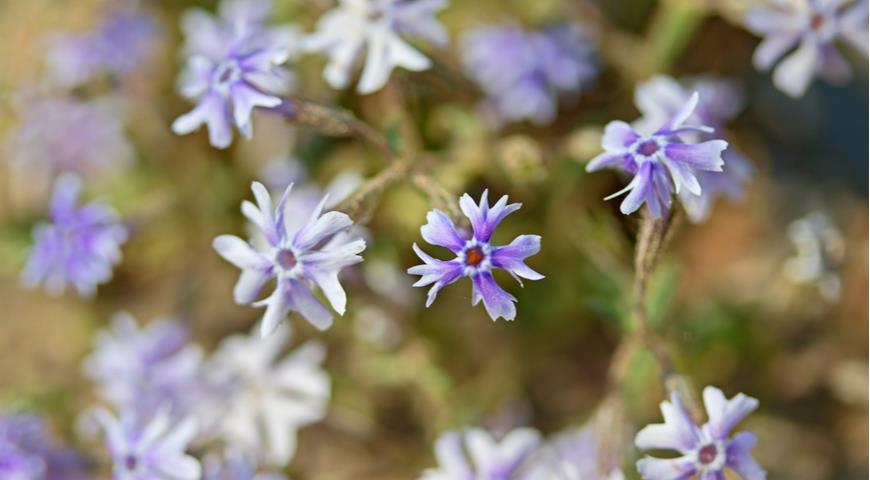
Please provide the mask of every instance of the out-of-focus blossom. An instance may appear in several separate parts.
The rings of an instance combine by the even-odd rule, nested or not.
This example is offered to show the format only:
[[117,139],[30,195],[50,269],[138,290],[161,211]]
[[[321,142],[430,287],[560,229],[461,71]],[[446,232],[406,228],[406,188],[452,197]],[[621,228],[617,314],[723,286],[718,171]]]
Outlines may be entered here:
[[197,459],[185,453],[188,444],[196,434],[196,422],[190,418],[175,422],[166,412],[158,413],[152,417],[144,419],[130,412],[124,412],[119,419],[105,409],[95,409],[91,413],[103,430],[106,438],[107,448],[113,460],[113,479],[118,480],[200,480],[202,476],[201,465]]
[[227,451],[220,455],[213,453],[206,455],[203,461],[204,473],[203,480],[286,480],[285,476],[273,473],[257,473],[256,463],[245,455],[230,451]]
[[97,333],[94,342],[94,352],[84,360],[84,372],[97,384],[101,395],[120,410],[136,412],[139,416],[150,416],[162,408],[168,408],[175,418],[194,413],[202,353],[198,346],[188,344],[189,335],[185,326],[178,321],[158,320],[151,322],[146,328],[140,328],[130,314],[122,312],[114,316],[109,327]]
[[187,134],[207,124],[210,144],[220,149],[228,147],[233,139],[232,128],[233,124],[249,140],[252,135],[251,113],[255,107],[276,108],[285,101],[278,95],[288,92],[292,80],[290,73],[279,67],[294,55],[298,34],[292,26],[268,28],[264,24],[269,2],[257,1],[223,2],[220,17],[213,17],[200,10],[192,10],[185,15],[181,24],[187,37],[185,50],[189,56],[186,66],[179,79],[179,89],[182,95],[197,102],[196,108],[173,121],[172,128],[176,134]]
[[665,423],[648,425],[636,434],[635,443],[639,449],[676,450],[682,455],[676,458],[662,459],[647,456],[637,462],[638,473],[646,480],[662,480],[687,479],[695,475],[702,479],[724,479],[726,466],[744,480],[762,480],[767,477],[765,472],[752,457],[750,451],[756,443],[755,435],[747,431],[742,431],[729,438],[730,431],[758,406],[758,401],[741,393],[729,400],[724,395],[722,390],[709,386],[704,389],[703,398],[709,421],[699,427],[684,408],[677,392],[672,393],[671,402],[664,401],[660,404]]
[[659,218],[667,214],[671,207],[673,194],[685,189],[695,195],[702,194],[702,187],[694,172],[701,171],[722,172],[722,152],[727,148],[727,142],[718,139],[695,143],[686,137],[686,133],[713,133],[713,128],[706,126],[685,124],[695,110],[699,97],[695,91],[676,113],[660,124],[652,134],[640,134],[630,125],[622,121],[612,121],[606,127],[601,143],[605,151],[587,163],[586,170],[590,172],[606,168],[620,169],[634,175],[630,183],[623,189],[609,196],[607,200],[628,192],[619,209],[626,215],[635,212],[646,202],[651,217]]
[[868,0],[780,0],[750,8],[745,17],[746,28],[765,38],[755,51],[753,62],[758,70],[765,71],[771,69],[781,57],[786,56],[774,70],[773,81],[777,88],[793,97],[802,96],[814,78],[819,76],[832,83],[845,83],[851,76],[851,69],[848,63],[836,49],[836,42],[841,39],[866,56],[868,52]]
[[624,475],[620,469],[620,455],[607,455],[602,452],[603,444],[602,435],[614,434],[610,431],[600,431],[593,422],[580,428],[559,434],[542,445],[530,460],[530,464],[518,478],[525,480],[624,480]]
[[[635,104],[644,116],[633,124],[634,129],[643,132],[650,132],[676,114],[690,97],[693,91],[699,92],[699,101],[694,112],[687,121],[694,124],[704,125],[713,128],[713,133],[691,133],[686,136],[694,141],[725,138],[724,126],[740,112],[744,105],[742,93],[734,83],[717,78],[703,77],[690,80],[686,88],[670,76],[656,76],[638,86],[635,92]],[[686,189],[679,190],[679,198],[690,220],[698,224],[708,219],[715,201],[720,195],[736,201],[742,198],[746,183],[750,180],[753,170],[751,162],[738,150],[730,146],[722,154],[723,164],[721,172],[703,171],[696,172],[696,177],[701,187],[701,194],[697,195]]]
[[537,124],[547,124],[555,118],[560,98],[577,93],[594,78],[598,71],[591,44],[584,31],[580,27],[572,25],[561,25],[538,31],[529,31],[517,26],[495,27],[481,27],[466,33],[461,41],[461,52],[465,68],[487,96],[486,107],[496,123],[515,121],[527,119]]
[[22,101],[20,122],[7,139],[7,158],[17,169],[42,177],[52,176],[64,171],[73,171],[85,175],[94,175],[116,171],[129,164],[132,159],[133,151],[123,132],[123,127],[118,117],[106,103],[94,101],[83,101],[68,97],[58,97]]
[[842,288],[839,269],[845,255],[845,242],[842,235],[827,215],[822,212],[814,212],[809,215],[794,221],[788,227],[788,235],[796,251],[796,255],[785,262],[784,271],[787,278],[795,283],[807,285],[816,285],[823,299],[831,303],[839,300]]
[[107,13],[94,30],[83,34],[59,33],[49,38],[49,46],[46,60],[53,79],[62,86],[73,87],[89,81],[99,74],[126,75],[139,71],[150,62],[153,56],[159,29],[153,18],[141,10],[122,7]]
[[509,273],[522,285],[522,279],[539,280],[545,277],[525,264],[525,259],[539,252],[541,237],[537,235],[519,235],[507,246],[493,246],[490,242],[495,229],[504,218],[522,207],[519,203],[507,204],[508,196],[502,196],[496,204],[489,206],[488,191],[484,190],[478,205],[467,193],[463,195],[459,202],[462,212],[470,220],[473,234],[457,229],[452,220],[442,211],[433,208],[427,215],[427,224],[421,227],[421,235],[428,243],[447,248],[457,255],[455,259],[444,261],[431,257],[414,244],[413,248],[424,264],[409,268],[407,273],[422,276],[413,286],[432,286],[428,293],[426,308],[433,303],[440,289],[466,276],[472,280],[472,305],[477,305],[482,299],[488,315],[494,320],[501,318],[512,321],[516,315],[515,298],[496,283],[492,273],[493,268],[503,269]]
[[323,419],[329,397],[329,377],[321,366],[325,356],[325,350],[322,345],[312,342],[306,343],[281,359],[277,360],[289,338],[288,329],[281,329],[266,339],[262,339],[254,332],[250,335],[234,335],[224,340],[214,355],[209,367],[213,381],[220,385],[225,393],[226,406],[220,414],[219,434],[230,447],[237,451],[271,465],[284,466],[292,459],[296,448],[296,435],[299,428]]
[[[365,240],[351,237],[348,232],[354,222],[344,213],[332,211],[323,213],[328,197],[324,197],[312,210],[300,215],[290,215],[286,210],[292,185],[288,186],[274,210],[269,193],[260,182],[252,182],[252,190],[257,200],[257,206],[247,200],[242,203],[242,213],[257,227],[266,244],[256,248],[238,237],[230,235],[219,235],[213,242],[214,249],[228,261],[243,270],[234,290],[234,298],[237,303],[266,307],[261,327],[261,335],[266,336],[272,333],[290,311],[296,311],[318,329],[324,330],[332,324],[333,317],[330,311],[314,297],[311,289],[316,283],[334,309],[343,316],[346,305],[346,295],[337,276],[343,268],[363,261],[359,254],[365,249]],[[255,301],[263,287],[273,277],[276,281],[276,289],[267,299]]]
[[335,89],[345,88],[351,81],[356,60],[365,49],[365,65],[356,89],[360,94],[367,94],[379,90],[386,84],[393,69],[399,67],[414,71],[423,71],[431,66],[430,60],[403,39],[400,34],[409,34],[423,39],[437,45],[444,45],[447,41],[447,33],[434,15],[447,5],[447,0],[339,0],[339,5],[322,16],[318,22],[316,31],[305,39],[305,50],[312,52],[324,52],[330,57],[324,72],[324,79]]
[[540,442],[540,435],[537,431],[527,428],[516,429],[508,433],[499,441],[495,440],[491,434],[479,428],[473,428],[462,432],[448,431],[440,435],[435,444],[435,454],[438,464],[437,468],[424,471],[420,480],[498,480],[511,478],[531,455]]
[[51,224],[38,224],[33,231],[34,244],[22,275],[22,283],[31,289],[43,283],[50,295],[62,294],[68,284],[72,285],[82,297],[90,297],[95,294],[97,285],[107,282],[111,278],[113,266],[121,261],[120,246],[126,241],[128,234],[126,227],[120,223],[117,213],[110,207],[101,203],[93,202],[77,207],[81,185],[79,178],[71,174],[60,176],[56,183],[50,206]]
[[13,414],[7,413],[0,415],[0,478],[7,480],[83,480],[89,477],[84,459],[72,450],[61,446],[52,438],[44,422],[37,416],[26,414]]

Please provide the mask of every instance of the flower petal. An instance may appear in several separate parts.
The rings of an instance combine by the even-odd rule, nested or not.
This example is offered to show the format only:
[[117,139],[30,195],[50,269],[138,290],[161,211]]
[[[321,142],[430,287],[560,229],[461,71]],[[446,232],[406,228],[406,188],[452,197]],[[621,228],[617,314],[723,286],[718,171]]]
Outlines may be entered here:
[[818,49],[813,40],[804,40],[798,48],[784,59],[775,70],[773,76],[773,83],[783,92],[793,97],[799,97],[803,95],[809,86],[814,76],[818,59]]
[[700,440],[700,432],[697,426],[683,407],[678,392],[672,392],[671,402],[663,401],[660,406],[665,423],[648,425],[638,432],[635,438],[635,445],[641,449],[667,449],[676,450],[686,454],[692,452]]
[[507,320],[514,320],[516,313],[516,309],[514,303],[517,300],[511,295],[502,289],[496,282],[490,272],[482,271],[472,277],[473,288],[479,298],[483,300],[487,312],[493,321],[501,317]]
[[213,240],[213,247],[219,255],[234,265],[241,269],[266,269],[270,264],[269,260],[255,250],[246,242],[240,238],[232,235],[220,235]]
[[686,456],[673,459],[661,459],[650,457],[646,457],[637,461],[637,470],[643,480],[686,480],[692,477],[696,472],[695,461],[691,458]]
[[456,253],[460,252],[464,247],[466,242],[461,237],[457,231],[453,221],[444,213],[438,209],[434,209],[427,213],[427,223],[421,227],[421,235],[429,244],[445,247]]
[[724,164],[722,154],[729,144],[726,141],[716,139],[697,144],[679,144],[675,143],[669,144],[664,147],[664,153],[667,158],[698,170],[712,171],[721,172]]
[[288,301],[290,308],[298,312],[310,323],[319,330],[326,330],[331,326],[333,319],[331,312],[318,301],[307,287],[300,281],[291,279],[287,281],[286,293],[288,297]]
[[629,124],[623,121],[612,121],[607,124],[601,142],[602,146],[606,151],[614,153],[625,153],[628,147],[639,139],[638,135]]
[[541,237],[538,235],[521,235],[513,240],[508,246],[498,247],[494,248],[491,254],[491,260],[494,267],[503,269],[507,271],[519,281],[518,277],[525,278],[531,280],[539,280],[545,277],[527,266],[523,261],[528,257],[537,254],[540,250],[540,245]]
[[737,472],[743,480],[764,480],[766,477],[766,473],[751,455],[750,451],[756,443],[756,439],[755,435],[749,432],[739,432],[730,441],[726,449],[726,465]]
[[243,269],[233,291],[234,301],[239,305],[249,304],[255,301],[260,291],[267,281],[272,277],[272,273],[268,270],[252,269]]
[[703,392],[703,399],[709,420],[706,427],[712,438],[716,440],[724,440],[733,428],[744,418],[758,407],[758,400],[740,393],[728,401],[722,391],[709,385]]

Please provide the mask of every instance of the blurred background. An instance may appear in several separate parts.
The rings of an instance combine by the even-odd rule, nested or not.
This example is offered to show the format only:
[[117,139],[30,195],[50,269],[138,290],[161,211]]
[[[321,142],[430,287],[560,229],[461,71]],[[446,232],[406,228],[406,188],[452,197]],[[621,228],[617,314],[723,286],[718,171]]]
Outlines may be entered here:
[[[728,140],[748,155],[756,171],[741,202],[718,201],[707,223],[682,223],[650,287],[653,325],[698,393],[705,384],[758,397],[762,406],[744,424],[760,437],[754,455],[774,479],[860,479],[868,476],[868,220],[867,59],[853,55],[854,79],[841,87],[816,81],[801,99],[788,98],[750,64],[758,40],[739,21],[748,1],[455,1],[439,17],[452,35],[448,48],[421,47],[437,66],[430,72],[394,71],[389,87],[370,96],[332,90],[321,80],[322,57],[304,56],[294,63],[298,96],[350,109],[368,123],[434,154],[434,176],[454,194],[507,194],[524,207],[501,226],[496,242],[527,232],[543,235],[543,250],[528,262],[548,278],[519,287],[509,278],[496,277],[519,301],[516,322],[490,321],[482,307],[470,307],[470,286],[462,282],[444,289],[431,309],[423,309],[425,294],[404,271],[418,262],[411,250],[431,203],[407,184],[388,189],[364,219],[368,242],[364,262],[345,273],[349,311],[323,334],[295,318],[296,344],[317,337],[327,344],[326,368],[332,379],[332,398],[326,420],[303,429],[288,474],[297,479],[405,479],[435,464],[431,442],[444,429],[473,424],[500,430],[528,424],[548,434],[586,421],[605,394],[608,363],[624,329],[638,216],[621,216],[617,203],[601,199],[623,185],[615,173],[586,174],[583,164],[599,152],[600,133],[608,120],[637,118],[632,98],[635,85],[659,72],[678,77],[711,73],[732,79],[744,90],[745,108],[727,128]],[[181,66],[179,16],[192,5],[214,11],[213,1],[139,2],[149,18],[147,48],[127,74],[102,76],[69,90],[45,80],[51,35],[94,30],[112,7],[109,1],[6,0],[0,5],[0,133],[5,139],[0,181],[0,407],[44,414],[65,441],[100,452],[73,434],[76,415],[95,402],[94,388],[81,373],[80,361],[92,348],[92,336],[118,310],[128,310],[141,321],[170,316],[188,323],[194,339],[208,350],[229,333],[248,331],[260,310],[233,304],[230,292],[239,272],[210,248],[216,234],[246,232],[238,207],[255,179],[304,177],[311,184],[325,186],[340,174],[372,175],[384,167],[377,152],[353,140],[330,137],[257,113],[253,141],[236,140],[225,152],[210,147],[203,132],[179,138],[168,129],[173,119],[191,107],[174,89]],[[70,137],[68,148],[94,148],[95,161],[112,165],[89,176],[84,197],[104,200],[117,208],[133,230],[113,279],[89,302],[71,293],[55,298],[19,285],[34,225],[45,220],[51,180],[41,169],[15,161],[33,147],[12,146],[37,101],[61,94],[101,104],[120,124],[120,139],[107,148],[99,138]],[[478,91],[463,75],[456,39],[465,28],[490,23],[519,23],[533,28],[569,20],[592,31],[602,71],[547,127],[518,122],[493,130],[477,112]],[[624,391],[629,418],[636,428],[658,420],[662,396],[655,365],[643,354],[633,359]],[[275,0],[274,22],[293,22],[308,33],[331,1]]]

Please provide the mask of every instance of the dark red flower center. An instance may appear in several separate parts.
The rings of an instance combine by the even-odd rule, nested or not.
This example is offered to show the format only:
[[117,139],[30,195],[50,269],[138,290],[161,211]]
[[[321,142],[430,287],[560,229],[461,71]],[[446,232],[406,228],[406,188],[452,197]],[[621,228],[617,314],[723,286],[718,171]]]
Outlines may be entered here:
[[715,461],[716,457],[717,459],[718,451],[716,445],[712,444],[708,444],[701,448],[698,453],[698,461],[703,464],[707,465]]
[[810,25],[811,29],[815,30],[819,30],[823,26],[824,22],[824,17],[821,13],[815,12],[811,17],[810,21]]
[[473,247],[465,251],[465,261],[466,265],[474,267],[478,266],[484,259],[485,255],[480,247]]
[[291,250],[287,249],[279,251],[276,257],[276,261],[282,268],[286,270],[290,270],[294,268],[297,264],[297,259]]
[[128,471],[135,471],[138,465],[138,459],[135,455],[129,454],[125,457],[124,465]]
[[637,152],[645,156],[650,156],[654,154],[659,151],[659,147],[658,143],[653,140],[646,140],[637,148]]

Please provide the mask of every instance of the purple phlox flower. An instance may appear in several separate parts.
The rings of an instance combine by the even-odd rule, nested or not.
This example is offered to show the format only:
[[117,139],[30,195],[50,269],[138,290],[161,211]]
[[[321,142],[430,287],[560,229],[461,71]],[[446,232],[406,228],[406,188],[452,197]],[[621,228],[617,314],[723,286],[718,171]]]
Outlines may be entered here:
[[[635,92],[635,103],[643,116],[632,125],[640,132],[651,131],[679,111],[694,91],[699,92],[699,103],[687,122],[711,127],[714,131],[710,133],[691,133],[683,135],[691,141],[698,141],[725,138],[724,125],[739,113],[744,104],[742,92],[733,82],[712,77],[702,77],[689,80],[687,88],[671,77],[659,75],[638,86]],[[696,177],[701,187],[701,195],[696,195],[686,188],[679,191],[679,198],[690,220],[696,223],[704,222],[709,216],[716,198],[721,195],[735,201],[742,199],[746,185],[753,175],[753,166],[742,152],[730,146],[721,156],[724,162],[721,172],[701,171],[696,172]]]
[[407,273],[422,276],[413,286],[432,286],[428,293],[426,308],[433,303],[440,289],[465,276],[472,280],[472,305],[477,305],[482,299],[488,315],[494,320],[500,317],[511,321],[516,317],[515,298],[496,283],[492,273],[493,268],[503,269],[509,273],[522,285],[522,279],[539,280],[545,277],[526,265],[525,259],[539,252],[541,237],[537,235],[519,235],[507,246],[494,246],[490,243],[494,230],[505,217],[522,207],[519,203],[508,204],[508,196],[503,196],[491,207],[488,201],[488,190],[484,190],[478,205],[467,193],[463,195],[459,202],[462,212],[470,221],[473,231],[472,235],[458,230],[451,219],[443,212],[437,209],[431,210],[427,215],[427,224],[421,227],[421,235],[428,243],[447,248],[457,255],[455,259],[444,261],[431,257],[414,244],[413,248],[424,264],[409,268]]
[[718,388],[709,386],[704,389],[703,398],[709,421],[699,427],[684,408],[677,392],[672,393],[671,402],[663,401],[660,407],[666,423],[648,425],[639,432],[634,440],[637,447],[644,450],[649,449],[674,450],[680,452],[681,456],[669,459],[660,459],[647,456],[637,462],[638,471],[644,480],[669,480],[688,479],[694,475],[706,480],[725,480],[723,471],[726,467],[734,471],[742,480],[763,480],[767,474],[752,457],[750,451],[756,443],[755,435],[747,431],[739,432],[729,439],[729,433],[740,421],[757,408],[758,401],[741,393],[729,400]]
[[152,415],[160,408],[169,408],[174,417],[189,415],[193,410],[191,403],[198,389],[198,379],[203,354],[199,347],[188,343],[189,335],[187,328],[180,322],[160,319],[153,321],[143,328],[139,327],[133,317],[124,311],[113,316],[110,327],[95,334],[94,351],[84,360],[83,369],[86,375],[97,384],[101,395],[120,410],[131,410],[142,416]]
[[289,183],[300,184],[306,180],[307,176],[307,172],[303,164],[294,157],[282,156],[277,156],[266,162],[259,170],[257,175],[259,179],[267,188],[271,192],[282,191]]
[[[237,236],[223,235],[216,237],[212,245],[221,256],[241,269],[242,273],[234,291],[234,298],[237,303],[266,307],[261,326],[261,334],[266,337],[273,332],[290,311],[296,311],[318,329],[325,330],[331,325],[333,317],[330,311],[316,299],[311,290],[313,284],[318,286],[334,310],[343,316],[346,305],[346,295],[337,276],[343,268],[363,261],[359,254],[365,249],[365,241],[345,235],[354,223],[348,215],[335,211],[323,212],[328,199],[328,194],[304,217],[287,215],[286,208],[292,185],[288,186],[274,211],[269,193],[260,182],[252,182],[252,190],[257,200],[257,206],[247,200],[242,203],[242,212],[259,230],[266,244],[257,249]],[[276,281],[276,289],[267,299],[255,301],[263,287],[273,277]]]
[[[558,434],[540,447],[518,477],[522,480],[624,480],[624,475],[620,468],[620,457],[617,451],[612,455],[602,455],[602,432],[593,421],[584,426]],[[604,435],[613,434],[613,432],[604,432]]]
[[293,80],[289,72],[279,67],[296,54],[294,45],[298,39],[298,32],[291,26],[268,28],[264,25],[264,6],[269,2],[223,2],[220,17],[215,18],[200,10],[192,10],[184,16],[182,23],[187,39],[185,50],[189,56],[186,67],[179,78],[179,89],[182,95],[197,102],[196,108],[173,121],[172,130],[179,135],[193,132],[204,124],[208,127],[210,144],[218,148],[227,148],[233,139],[232,128],[233,124],[249,140],[252,135],[251,113],[255,107],[274,108],[285,102],[279,95],[287,93]]
[[280,467],[286,466],[295,454],[297,432],[301,427],[319,421],[324,417],[330,394],[330,378],[321,366],[325,356],[325,348],[317,342],[307,342],[279,360],[289,338],[289,332],[287,328],[279,330],[266,339],[261,339],[255,330],[249,335],[235,335],[223,340],[208,366],[214,382],[224,385],[225,402],[220,413],[219,436],[233,449],[267,464]]
[[197,426],[195,421],[189,418],[174,422],[167,412],[159,412],[152,417],[140,417],[130,412],[124,412],[118,419],[106,409],[97,408],[90,413],[104,431],[108,450],[113,460],[113,479],[118,480],[200,480],[202,476],[201,465],[197,459],[185,453],[188,444],[196,434]]
[[724,163],[721,156],[728,143],[719,139],[695,143],[685,139],[685,134],[694,132],[712,133],[713,129],[706,126],[685,125],[697,105],[699,96],[696,91],[679,110],[649,135],[639,133],[624,121],[612,121],[606,127],[602,142],[605,152],[592,159],[585,169],[590,172],[606,168],[618,168],[635,176],[624,189],[608,196],[605,201],[628,192],[620,207],[621,213],[628,214],[638,210],[645,202],[652,217],[659,218],[665,215],[671,207],[673,193],[686,189],[694,195],[701,195],[702,188],[695,174],[696,170],[720,172]]
[[49,40],[47,63],[54,80],[63,86],[72,87],[85,83],[101,73],[125,75],[141,70],[144,65],[148,65],[153,56],[159,29],[153,18],[142,10],[126,7],[121,7],[107,13],[94,30],[81,34],[61,33],[53,35]]
[[107,282],[112,277],[112,267],[121,261],[120,246],[126,241],[128,234],[126,227],[120,223],[117,213],[107,205],[93,202],[77,207],[81,183],[73,174],[67,174],[58,178],[51,201],[50,210],[51,224],[38,224],[33,231],[34,243],[27,263],[22,273],[22,283],[30,289],[44,283],[46,291],[52,295],[60,295],[65,289],[67,284],[71,284],[82,297],[90,297],[95,294],[97,285]]
[[521,428],[510,431],[499,442],[487,431],[477,428],[472,428],[462,432],[450,431],[441,434],[435,444],[435,454],[438,464],[438,468],[425,470],[421,476],[421,480],[500,480],[510,478],[532,454],[540,442],[540,435],[535,429]]
[[426,40],[436,45],[444,45],[447,41],[447,33],[434,15],[447,6],[447,0],[339,0],[338,6],[324,14],[318,22],[316,31],[305,38],[304,49],[310,52],[324,52],[330,57],[324,72],[324,78],[330,86],[339,90],[350,84],[357,59],[365,49],[365,64],[356,90],[362,94],[374,93],[386,84],[393,69],[399,67],[414,71],[423,71],[431,66],[430,60],[404,40],[400,34],[409,34]]
[[7,480],[83,480],[89,476],[85,459],[74,451],[59,445],[51,435],[44,421],[35,415],[3,413],[0,417],[0,478]]
[[130,163],[133,157],[133,150],[124,133],[121,121],[107,102],[78,100],[71,97],[58,97],[29,100],[22,102],[20,123],[7,138],[7,157],[14,167],[29,175],[35,174],[41,178],[53,176],[61,172],[72,171],[85,175],[94,175],[116,171]]
[[598,71],[591,43],[584,29],[576,25],[559,25],[544,30],[530,31],[518,26],[482,27],[466,32],[461,41],[462,60],[466,70],[487,96],[486,109],[496,124],[527,119],[536,124],[550,123],[556,116],[559,100],[577,93],[595,77]]
[[[798,97],[803,95],[815,76],[819,76],[832,83],[843,83],[851,77],[851,69],[848,63],[836,49],[835,42],[841,39],[866,56],[868,52],[868,0],[782,0],[771,4],[751,8],[746,12],[745,21],[747,28],[764,39],[755,51],[753,62],[758,70],[767,71],[781,58],[785,56],[773,72],[773,81],[775,86],[790,96]],[[793,49],[793,53],[785,54]]]
[[784,271],[786,278],[795,283],[816,286],[824,300],[833,303],[839,300],[842,290],[842,283],[839,270],[845,255],[846,244],[842,234],[828,215],[820,210],[794,221],[788,226],[787,234],[795,250],[795,255],[787,260],[784,265]]
[[257,473],[256,462],[247,456],[231,450],[227,450],[220,454],[212,452],[206,455],[203,461],[204,471],[203,480],[286,480],[285,476],[273,473]]

